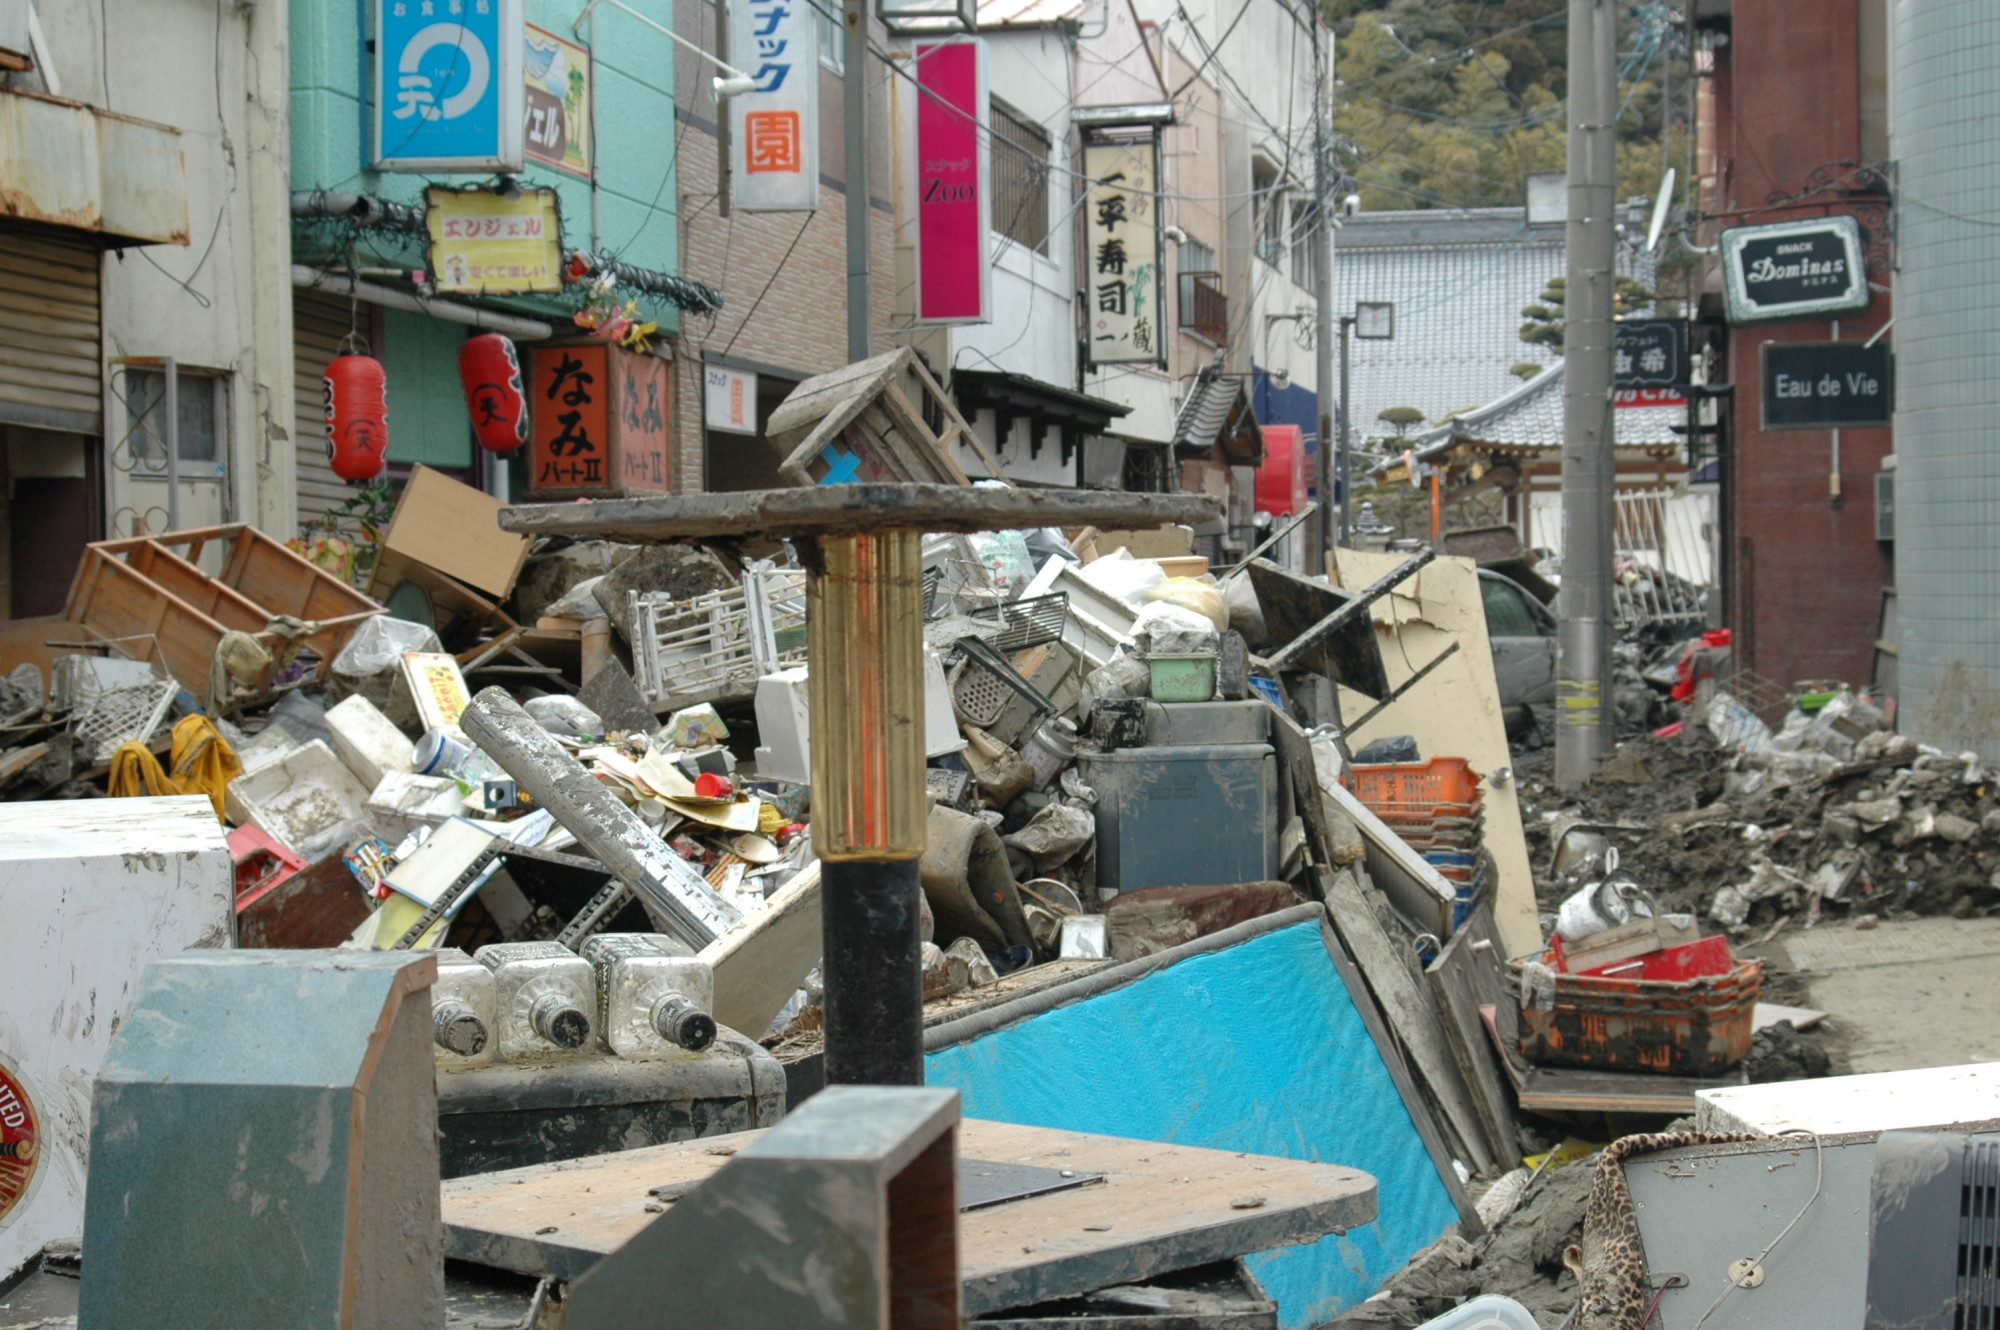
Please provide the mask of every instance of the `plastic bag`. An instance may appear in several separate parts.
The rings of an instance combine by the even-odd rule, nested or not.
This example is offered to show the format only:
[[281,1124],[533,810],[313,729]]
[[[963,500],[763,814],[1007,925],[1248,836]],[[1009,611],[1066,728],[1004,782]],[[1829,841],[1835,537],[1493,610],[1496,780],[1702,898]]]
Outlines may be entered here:
[[378,615],[364,621],[354,632],[331,664],[334,673],[357,679],[373,676],[395,668],[404,652],[438,652],[443,648],[436,633],[428,627],[387,615]]
[[550,617],[588,620],[604,617],[605,612],[594,593],[603,580],[603,574],[585,579],[577,583],[559,599],[542,611],[543,616]]
[[1218,633],[1230,627],[1228,610],[1218,587],[1210,579],[1177,577],[1169,579],[1152,591],[1150,599],[1153,604],[1165,603],[1177,605],[1204,616]]
[[1137,611],[1146,607],[1153,591],[1168,579],[1156,562],[1134,559],[1128,550],[1120,549],[1081,566],[1077,571],[1088,583]]
[[[1205,615],[1181,605],[1165,601],[1158,601],[1147,605],[1141,610],[1131,632],[1135,640],[1145,636],[1154,639],[1155,650],[1190,653],[1217,649],[1218,635],[1212,622]],[[1177,642],[1200,642],[1206,645],[1161,645],[1161,639],[1172,637]]]
[[1006,600],[1016,599],[1034,578],[1035,565],[1022,532],[1010,531],[973,533],[970,540],[981,565],[990,575],[993,587]]

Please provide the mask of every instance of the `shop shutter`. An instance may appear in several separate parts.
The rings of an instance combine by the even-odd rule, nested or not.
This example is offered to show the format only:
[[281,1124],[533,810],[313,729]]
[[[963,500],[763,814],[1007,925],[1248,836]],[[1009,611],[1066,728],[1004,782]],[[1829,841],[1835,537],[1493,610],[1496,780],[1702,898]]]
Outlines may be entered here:
[[101,437],[103,409],[100,339],[101,314],[100,287],[101,252],[96,245],[25,231],[0,227],[0,421]]
[[[302,529],[345,501],[355,491],[333,473],[328,460],[322,382],[325,367],[340,353],[342,340],[349,331],[351,314],[349,302],[299,291],[294,298],[295,386],[295,421],[293,435],[296,457],[296,483],[299,520]],[[369,316],[365,308],[360,315],[364,349]]]

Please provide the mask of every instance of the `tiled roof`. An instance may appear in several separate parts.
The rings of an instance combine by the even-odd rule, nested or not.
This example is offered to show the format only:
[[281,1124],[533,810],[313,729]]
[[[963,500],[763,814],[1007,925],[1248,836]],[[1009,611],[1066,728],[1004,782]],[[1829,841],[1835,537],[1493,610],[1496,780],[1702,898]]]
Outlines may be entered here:
[[[1335,243],[1335,292],[1340,310],[1350,312],[1357,301],[1391,301],[1396,305],[1393,340],[1350,340],[1351,428],[1359,439],[1389,433],[1376,417],[1385,408],[1403,406],[1421,410],[1429,421],[1498,401],[1522,385],[1509,367],[1521,363],[1552,365],[1559,357],[1548,347],[1519,340],[1522,307],[1536,303],[1548,280],[1565,274],[1564,228],[1557,226],[1528,227],[1523,208],[1362,213],[1344,218]],[[1621,255],[1621,268],[1647,275]]]
[[[1534,377],[1492,402],[1411,440],[1418,456],[1440,453],[1455,445],[1468,442],[1499,448],[1558,450],[1563,439],[1563,363],[1559,360]],[[1673,427],[1686,425],[1686,410],[1682,407],[1625,407],[1612,410],[1617,447],[1629,449],[1676,447],[1682,440]]]
[[1231,456],[1253,454],[1261,460],[1262,440],[1242,377],[1220,373],[1221,352],[1217,354],[1217,364],[1205,367],[1197,374],[1176,415],[1173,437],[1174,446],[1209,448],[1221,442]]

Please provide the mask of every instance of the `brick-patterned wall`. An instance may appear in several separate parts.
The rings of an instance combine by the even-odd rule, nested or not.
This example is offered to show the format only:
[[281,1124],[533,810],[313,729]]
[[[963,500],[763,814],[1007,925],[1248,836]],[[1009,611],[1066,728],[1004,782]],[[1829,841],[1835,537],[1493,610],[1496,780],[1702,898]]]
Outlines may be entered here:
[[[814,374],[846,364],[846,195],[822,181],[817,213],[717,213],[718,154],[715,136],[699,123],[683,122],[678,165],[683,219],[682,274],[723,290],[726,306],[713,319],[689,315],[675,341],[675,489],[690,493],[702,489],[701,363],[704,351]],[[892,341],[882,331],[890,327],[894,293],[893,215],[877,200],[871,230],[871,320],[876,354],[891,349]]]

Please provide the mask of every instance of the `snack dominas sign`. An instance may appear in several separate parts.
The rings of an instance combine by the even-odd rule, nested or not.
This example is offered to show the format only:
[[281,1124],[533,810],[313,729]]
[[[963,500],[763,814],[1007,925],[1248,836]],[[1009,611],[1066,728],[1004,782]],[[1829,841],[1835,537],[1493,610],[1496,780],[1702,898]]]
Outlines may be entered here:
[[1814,317],[1866,309],[1870,302],[1859,225],[1852,215],[1724,230],[1720,238],[1728,319],[1733,324]]

